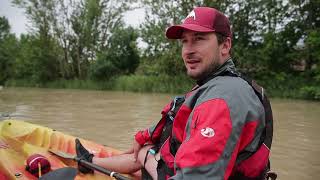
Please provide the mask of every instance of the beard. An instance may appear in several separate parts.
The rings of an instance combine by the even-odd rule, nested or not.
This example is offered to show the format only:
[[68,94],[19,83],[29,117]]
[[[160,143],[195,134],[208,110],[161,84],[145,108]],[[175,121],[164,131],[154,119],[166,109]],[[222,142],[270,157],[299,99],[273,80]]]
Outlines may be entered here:
[[208,65],[205,66],[202,70],[197,73],[193,73],[188,70],[187,71],[187,75],[193,79],[197,81],[201,81],[205,79],[216,71],[221,65],[220,57],[218,56],[217,56],[213,58]]

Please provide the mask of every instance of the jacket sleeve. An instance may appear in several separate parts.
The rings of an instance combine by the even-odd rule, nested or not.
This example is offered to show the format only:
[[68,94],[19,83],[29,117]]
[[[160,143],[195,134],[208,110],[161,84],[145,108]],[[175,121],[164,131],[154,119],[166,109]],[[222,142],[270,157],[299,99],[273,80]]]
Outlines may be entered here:
[[188,122],[186,129],[186,134],[184,140],[181,145],[176,154],[175,159],[176,174],[169,179],[181,179],[185,180],[198,179],[208,179],[215,180],[228,179],[236,160],[236,156],[240,149],[246,146],[252,139],[255,133],[257,122],[256,120],[246,126],[245,136],[248,138],[242,142],[241,137],[244,133],[245,117],[235,118],[231,117],[228,105],[224,99],[212,99],[202,103],[196,107],[194,109],[190,123]]
[[143,145],[147,143],[151,144],[155,144],[160,138],[162,131],[163,128],[166,122],[166,117],[165,117],[170,108],[171,103],[168,103],[163,109],[161,113],[162,115],[162,117],[159,122],[155,125],[151,126],[151,127],[141,131],[138,131],[135,136],[135,140],[141,145]]

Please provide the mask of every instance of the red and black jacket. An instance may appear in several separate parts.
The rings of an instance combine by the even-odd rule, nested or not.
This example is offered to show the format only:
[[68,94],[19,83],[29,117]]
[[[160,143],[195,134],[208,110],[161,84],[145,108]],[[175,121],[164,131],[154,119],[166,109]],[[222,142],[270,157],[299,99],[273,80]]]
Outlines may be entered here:
[[[219,68],[214,74],[203,81],[198,83],[198,86],[185,95],[185,100],[178,105],[179,109],[172,109],[172,102],[166,106],[162,112],[162,118],[156,126],[140,132],[136,134],[136,140],[142,145],[146,143],[160,144],[161,161],[158,168],[159,179],[263,179],[269,163],[269,155],[272,139],[272,114],[270,104],[263,92],[263,89],[252,81],[242,78],[235,70],[233,62],[230,58],[226,63]],[[170,112],[174,120],[170,122]],[[170,129],[169,133],[164,133],[168,128]],[[168,134],[163,141],[164,134]]]

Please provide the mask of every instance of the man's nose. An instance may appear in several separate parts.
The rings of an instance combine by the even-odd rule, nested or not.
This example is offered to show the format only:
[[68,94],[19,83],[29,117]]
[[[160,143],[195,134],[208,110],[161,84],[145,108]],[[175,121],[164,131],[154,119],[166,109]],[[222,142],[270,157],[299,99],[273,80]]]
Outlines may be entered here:
[[183,53],[186,54],[191,54],[195,53],[195,49],[193,44],[188,42],[189,43],[185,43],[183,46]]

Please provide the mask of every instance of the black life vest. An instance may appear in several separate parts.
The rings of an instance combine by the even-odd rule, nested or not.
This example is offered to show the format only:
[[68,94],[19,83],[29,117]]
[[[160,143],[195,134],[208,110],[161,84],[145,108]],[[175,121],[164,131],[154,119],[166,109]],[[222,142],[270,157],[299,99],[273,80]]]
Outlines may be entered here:
[[[259,145],[258,149],[254,152],[249,152],[245,151],[239,152],[236,161],[235,166],[229,180],[263,180],[268,179],[268,174],[267,174],[270,170],[270,162],[269,155],[271,148],[273,136],[273,116],[270,102],[268,98],[265,93],[264,88],[259,85],[253,80],[247,77],[243,76],[239,74],[231,73],[230,75],[236,76],[241,78],[247,82],[253,89],[255,93],[258,97],[264,108],[265,112],[265,128],[260,139]],[[249,176],[250,173],[245,172],[244,168],[238,168],[240,167],[244,167],[249,164],[254,165],[260,170],[260,174],[256,176]],[[258,156],[268,156],[263,158]],[[263,161],[259,163],[257,161]]]
[[158,141],[154,141],[153,136],[153,132],[151,135],[151,139],[152,141],[155,145],[154,149],[157,153],[159,149],[169,137],[170,135],[171,137],[173,122],[175,117],[178,111],[182,105],[185,100],[185,96],[175,96],[171,103],[169,111],[165,114],[165,117],[160,120],[156,126],[155,128],[156,130],[164,120],[165,122],[165,124],[162,130],[160,138]]

